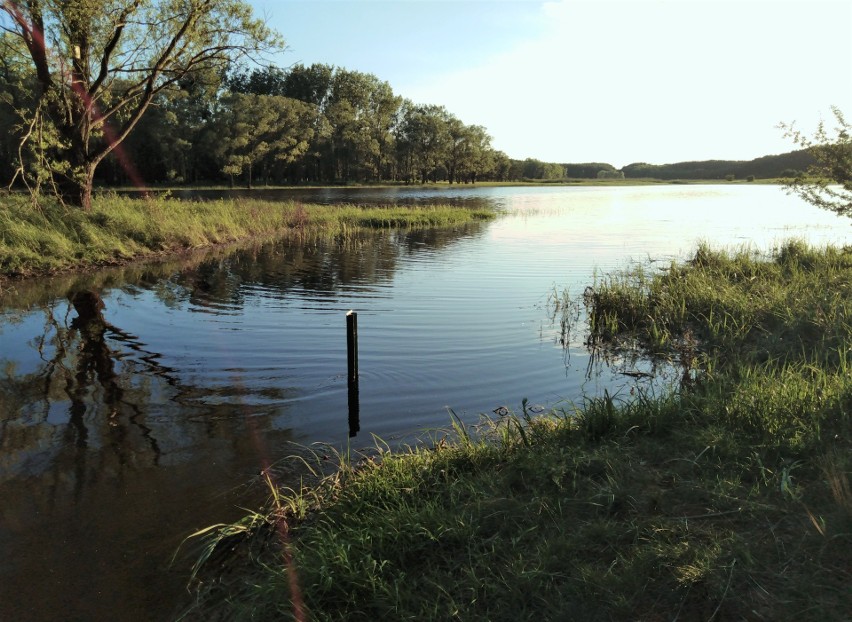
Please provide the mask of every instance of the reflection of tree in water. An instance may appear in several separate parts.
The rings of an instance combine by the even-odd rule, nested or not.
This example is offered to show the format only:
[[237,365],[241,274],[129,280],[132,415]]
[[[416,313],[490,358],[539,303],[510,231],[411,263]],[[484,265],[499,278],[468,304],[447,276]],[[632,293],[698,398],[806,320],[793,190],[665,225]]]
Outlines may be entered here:
[[124,393],[119,385],[112,358],[112,352],[106,340],[106,335],[109,325],[103,317],[104,304],[97,293],[90,291],[80,291],[70,296],[71,303],[77,315],[70,324],[69,340],[73,338],[74,332],[79,333],[80,343],[75,373],[66,377],[66,391],[71,401],[70,415],[70,424],[77,432],[76,445],[85,447],[87,435],[83,418],[86,410],[85,396],[95,378],[103,389],[103,401],[109,410],[110,427],[116,427],[119,406]]
[[[285,294],[288,290],[309,291],[319,296],[334,297],[342,290],[355,286],[363,288],[390,281],[402,257],[442,250],[463,239],[471,237],[483,231],[485,223],[473,222],[453,229],[429,229],[406,231],[361,232],[344,238],[321,237],[305,240],[284,240],[237,251],[227,257],[199,264],[174,276],[171,280],[172,288],[163,293],[167,299],[183,298],[200,307],[223,305],[238,307],[244,303],[242,285],[266,287],[272,296]],[[175,290],[175,286],[182,289],[182,295]]]
[[[34,341],[42,363],[35,372],[23,375],[14,373],[13,365],[0,381],[0,402],[5,412],[2,418],[2,448],[5,458],[0,463],[7,475],[19,471],[27,475],[53,464],[59,480],[68,481],[61,473],[73,473],[75,498],[81,494],[89,467],[102,468],[104,464],[90,465],[90,453],[99,449],[107,450],[115,459],[119,473],[129,463],[137,465],[143,456],[154,467],[160,462],[161,450],[152,430],[145,422],[145,407],[150,397],[142,384],[133,384],[131,371],[119,371],[121,353],[110,346],[109,339],[116,340],[142,351],[142,346],[136,338],[109,323],[104,317],[104,302],[95,290],[72,292],[68,297],[70,304],[64,318],[58,318],[54,305],[44,306],[46,320],[43,334]],[[168,371],[153,364],[148,371],[168,376]],[[65,415],[57,413],[58,408],[68,404]],[[68,322],[72,312],[77,314]]]

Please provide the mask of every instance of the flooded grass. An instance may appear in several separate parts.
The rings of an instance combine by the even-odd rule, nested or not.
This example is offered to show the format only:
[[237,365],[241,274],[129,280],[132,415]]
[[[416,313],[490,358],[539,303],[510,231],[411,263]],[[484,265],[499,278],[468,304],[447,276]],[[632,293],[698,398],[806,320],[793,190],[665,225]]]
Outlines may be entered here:
[[277,202],[241,199],[199,202],[164,198],[134,199],[112,195],[97,197],[90,212],[64,207],[54,202],[44,201],[36,208],[25,195],[8,195],[0,199],[0,277],[26,277],[81,267],[109,265],[256,238],[290,235],[305,236],[326,235],[347,236],[359,229],[450,227],[474,220],[491,219],[495,214],[489,210],[459,208],[450,206],[382,207],[307,205],[293,201]]
[[374,455],[357,460],[336,456],[336,470],[311,487],[284,491],[267,479],[275,494],[267,510],[238,524],[204,531],[206,558],[222,553],[217,564],[203,564],[195,578],[198,600],[184,619],[309,619],[616,620],[845,620],[851,608],[852,494],[850,490],[852,389],[852,249],[814,249],[792,242],[769,258],[700,248],[692,261],[653,275],[637,269],[606,277],[587,292],[592,345],[603,348],[630,342],[648,352],[691,356],[696,380],[664,395],[633,394],[620,399],[607,394],[543,416],[532,416],[524,402],[518,413],[484,420],[478,428],[465,428],[455,418],[453,428],[422,446],[396,452],[378,444]]

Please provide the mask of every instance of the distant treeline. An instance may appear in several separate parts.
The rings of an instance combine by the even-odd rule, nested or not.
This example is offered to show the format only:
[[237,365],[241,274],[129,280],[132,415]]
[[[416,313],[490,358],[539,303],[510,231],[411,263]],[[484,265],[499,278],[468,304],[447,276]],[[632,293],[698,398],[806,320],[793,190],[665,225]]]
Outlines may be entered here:
[[[736,179],[790,176],[807,168],[812,161],[805,150],[746,162],[732,161],[689,162],[660,165],[636,163],[619,170],[607,163],[551,163],[534,159],[516,160],[491,147],[491,138],[483,126],[465,124],[441,105],[420,105],[394,94],[391,86],[374,75],[321,64],[283,69],[273,66],[252,70],[233,68],[224,75],[195,75],[175,89],[160,94],[127,139],[97,169],[96,180],[100,185],[229,183],[238,185],[371,182],[404,182],[547,181],[614,178],[701,179]],[[29,140],[37,140],[21,111],[31,107],[36,84],[26,65],[9,56],[0,61],[0,181],[12,179],[21,156],[31,170],[41,164],[27,158],[34,150],[19,149],[22,135],[29,133]]]
[[508,177],[513,180],[525,179],[551,181],[570,179],[608,179],[619,178],[636,179],[643,178],[667,180],[720,180],[743,179],[792,178],[807,170],[814,162],[813,156],[805,149],[777,155],[765,156],[748,161],[711,160],[683,162],[659,165],[644,163],[634,163],[619,169],[608,163],[559,164],[547,163],[532,159],[511,161]]
[[814,163],[814,158],[807,150],[799,150],[778,155],[765,156],[748,161],[737,161],[715,160],[687,162],[659,165],[636,163],[626,166],[621,170],[626,178],[653,178],[666,180],[685,179],[715,180],[734,179],[796,177]]

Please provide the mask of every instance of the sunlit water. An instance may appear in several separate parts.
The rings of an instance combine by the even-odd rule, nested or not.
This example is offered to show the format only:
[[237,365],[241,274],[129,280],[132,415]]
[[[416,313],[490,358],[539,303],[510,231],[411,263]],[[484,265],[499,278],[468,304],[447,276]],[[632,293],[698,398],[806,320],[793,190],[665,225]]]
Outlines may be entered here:
[[[536,407],[567,407],[606,389],[627,395],[634,380],[619,370],[591,364],[579,333],[564,350],[548,306],[549,295],[566,289],[578,296],[600,274],[639,261],[660,265],[689,256],[698,242],[767,251],[793,236],[816,244],[850,242],[850,221],[815,209],[771,186],[710,186],[317,190],[296,195],[305,202],[393,203],[450,202],[490,206],[501,214],[494,222],[466,226],[453,231],[385,232],[339,241],[285,242],[165,264],[18,285],[3,293],[0,320],[0,619],[168,619],[184,598],[185,564],[167,565],[181,539],[195,529],[241,516],[240,506],[259,503],[261,492],[243,488],[260,470],[289,452],[289,441],[363,447],[374,444],[373,434],[390,442],[412,442],[450,424],[449,408],[468,423],[504,405],[517,410],[525,397]],[[359,314],[360,415],[357,436],[349,415],[346,370],[345,313],[351,308]]]

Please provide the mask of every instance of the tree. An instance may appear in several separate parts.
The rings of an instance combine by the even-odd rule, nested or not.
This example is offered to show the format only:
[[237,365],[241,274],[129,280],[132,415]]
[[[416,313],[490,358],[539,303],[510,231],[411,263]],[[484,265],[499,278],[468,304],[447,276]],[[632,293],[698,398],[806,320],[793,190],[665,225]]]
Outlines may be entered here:
[[449,182],[462,181],[475,183],[478,177],[492,169],[495,161],[490,144],[491,139],[484,127],[475,125],[471,126],[465,125],[451,114],[448,123],[448,131],[450,139],[445,160],[445,165]]
[[[32,98],[33,77],[29,71],[28,54],[20,39],[4,32],[0,32],[0,177],[4,185],[13,183],[19,178],[25,182],[32,181],[37,184],[43,179],[31,155],[31,146],[38,143],[41,138],[33,125],[33,115],[24,111],[35,108],[36,102]],[[22,144],[21,135],[30,137],[28,143]]]
[[333,169],[332,178],[346,180],[365,178],[380,179],[391,154],[392,138],[391,129],[396,119],[396,114],[402,102],[401,98],[394,95],[389,83],[379,80],[374,74],[338,69],[333,74],[324,108],[325,115],[332,129],[328,149]]
[[816,162],[808,168],[805,175],[800,175],[786,183],[788,189],[813,205],[829,210],[841,215],[852,217],[852,128],[838,107],[831,107],[835,120],[835,126],[831,132],[822,120],[818,125],[815,134],[811,137],[806,136],[794,127],[794,124],[781,124],[785,137],[791,138],[800,147],[808,150]]
[[443,106],[431,105],[416,105],[406,102],[403,116],[399,124],[397,140],[397,152],[407,180],[419,178],[422,183],[426,183],[430,178],[434,181],[437,176],[436,172],[446,159],[451,140],[448,128],[450,115]]
[[331,90],[332,79],[334,72],[334,66],[316,63],[306,67],[300,63],[291,67],[284,80],[284,95],[308,103],[316,105],[322,112]]
[[497,181],[506,181],[510,179],[511,161],[507,154],[501,151],[496,151],[492,150],[492,168],[490,172],[489,171],[491,178]]
[[286,96],[285,88],[287,75],[287,71],[271,65],[260,69],[255,68],[251,71],[244,69],[231,72],[225,80],[225,86],[231,93],[249,93],[259,95],[269,95]]
[[444,166],[447,172],[447,178],[450,184],[455,183],[459,174],[459,170],[463,161],[468,155],[469,146],[467,138],[467,129],[463,122],[452,114],[448,114],[446,120],[446,129],[448,136],[447,148],[444,154]]
[[324,113],[330,95],[334,66],[316,63],[306,67],[300,63],[291,67],[285,78],[284,91],[285,96],[313,105],[316,111],[314,122],[314,137],[308,152],[297,165],[292,166],[291,170],[299,169],[295,179],[323,180],[323,154],[329,152],[328,143],[332,134],[332,128]]
[[247,187],[252,188],[253,169],[258,165],[263,166],[264,178],[275,163],[290,163],[307,152],[313,133],[314,107],[298,100],[280,96],[235,93],[223,99],[223,111],[215,125],[218,131],[218,154],[223,160],[222,171],[232,177],[247,172]]
[[258,55],[281,43],[276,35],[252,15],[252,8],[243,0],[66,0],[59,2],[43,0],[0,0],[0,29],[20,38],[26,47],[36,79],[38,106],[60,137],[52,146],[53,158],[67,165],[55,172],[55,182],[64,201],[90,210],[94,171],[107,155],[117,150],[142,117],[155,97],[166,90],[177,89],[181,80],[217,68],[223,69],[236,57]]

